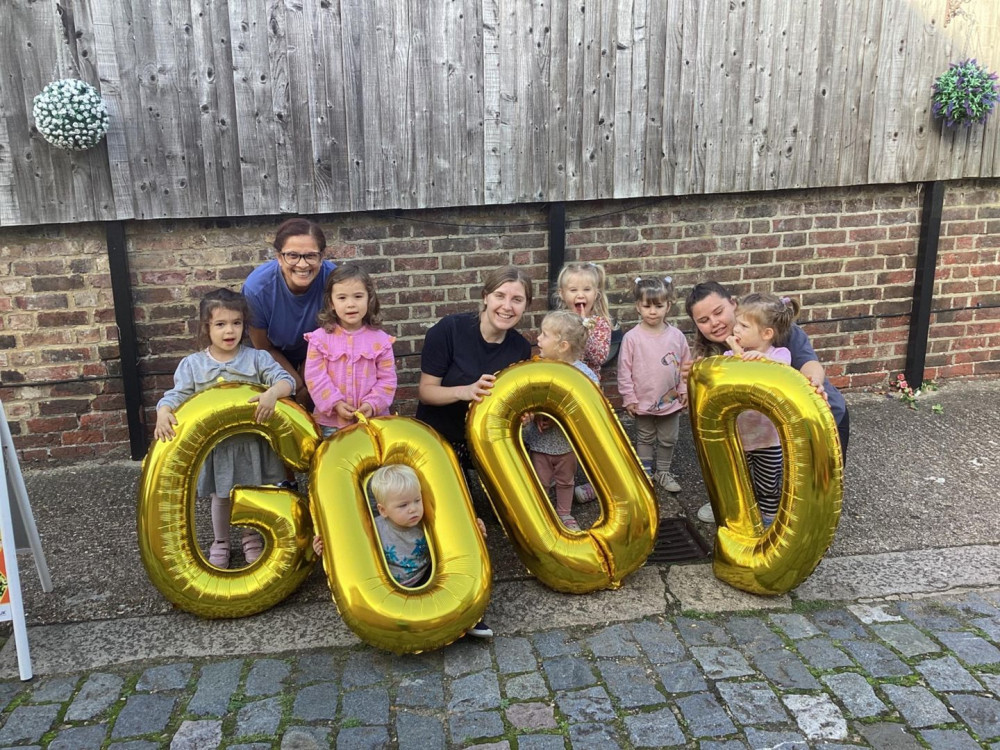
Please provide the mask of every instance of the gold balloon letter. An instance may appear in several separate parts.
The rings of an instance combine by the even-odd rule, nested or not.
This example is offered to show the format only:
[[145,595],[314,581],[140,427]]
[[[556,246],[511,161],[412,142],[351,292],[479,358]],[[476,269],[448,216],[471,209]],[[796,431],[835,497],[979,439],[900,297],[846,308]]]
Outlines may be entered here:
[[[400,653],[435,649],[456,640],[481,619],[491,591],[491,567],[484,541],[477,527],[471,500],[453,451],[434,430],[411,418],[379,417],[339,431],[321,445],[314,460],[310,481],[310,505],[320,534],[323,538],[327,579],[342,618],[361,639],[380,648]],[[384,464],[408,464],[419,476],[424,510],[423,524],[432,560],[431,580],[417,589],[402,587],[390,576],[365,491],[367,475]]]
[[[753,593],[774,595],[790,591],[812,573],[831,542],[839,519],[842,495],[842,462],[837,429],[829,408],[803,375],[789,366],[769,361],[743,361],[734,357],[717,356],[695,363],[690,372],[688,390],[695,444],[709,495],[718,524],[713,567],[716,577],[737,588]],[[763,527],[736,427],[736,414],[748,409],[759,411],[776,424],[784,455],[784,478],[779,510],[774,522],[766,531]]]
[[190,613],[212,618],[247,616],[266,610],[295,590],[308,574],[313,563],[311,523],[303,500],[295,493],[274,488],[236,488],[232,494],[232,523],[255,527],[265,538],[265,552],[254,564],[241,569],[225,570],[209,565],[196,540],[194,518],[196,481],[204,459],[219,442],[238,433],[255,432],[265,437],[285,463],[299,471],[307,469],[320,436],[309,414],[289,400],[279,401],[274,416],[264,425],[254,422],[255,405],[247,400],[265,390],[259,386],[226,382],[194,395],[176,410],[176,435],[170,442],[156,442],[144,461],[139,487],[138,536],[141,558],[154,585],[174,604]]
[[[473,457],[496,512],[524,565],[544,584],[556,590],[577,593],[618,587],[624,577],[640,567],[653,549],[659,516],[652,488],[621,425],[599,388],[575,367],[564,363],[536,359],[509,367],[499,374],[490,395],[470,408],[466,430]],[[590,530],[572,533],[562,525],[529,460],[521,436],[522,414],[537,412],[551,416],[562,425],[601,502],[602,515]]]

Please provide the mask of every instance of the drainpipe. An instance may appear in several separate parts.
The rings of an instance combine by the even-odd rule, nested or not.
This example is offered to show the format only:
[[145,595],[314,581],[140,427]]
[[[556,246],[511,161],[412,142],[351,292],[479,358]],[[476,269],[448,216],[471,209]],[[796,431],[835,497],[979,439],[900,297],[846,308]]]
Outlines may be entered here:
[[106,222],[106,231],[109,265],[119,343],[119,352],[129,434],[131,459],[140,461],[146,454],[148,447],[143,416],[141,380],[138,365],[138,350],[133,301],[128,264],[126,237],[123,222]]
[[909,385],[916,390],[923,382],[935,276],[945,184],[941,181],[932,181],[924,184],[924,197],[913,291],[905,368],[905,376]]
[[549,285],[548,304],[550,307],[555,292],[558,275],[565,261],[566,233],[566,211],[564,202],[550,203],[548,219],[549,241],[549,256],[548,271]]

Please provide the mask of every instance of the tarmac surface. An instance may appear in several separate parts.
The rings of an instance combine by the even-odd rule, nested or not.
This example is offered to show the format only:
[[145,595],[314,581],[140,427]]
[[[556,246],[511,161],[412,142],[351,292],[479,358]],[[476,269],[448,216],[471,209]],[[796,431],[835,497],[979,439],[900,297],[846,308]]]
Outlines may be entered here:
[[[1000,517],[996,501],[1000,464],[1000,381],[953,382],[921,398],[917,411],[879,394],[849,394],[852,428],[841,520],[832,546],[814,574],[790,594],[769,598],[739,592],[714,578],[710,563],[645,566],[620,589],[582,596],[556,594],[531,580],[484,506],[496,581],[486,619],[498,634],[491,642],[466,639],[433,653],[399,658],[364,645],[342,624],[319,569],[287,601],[263,614],[241,620],[207,621],[176,611],[149,582],[138,555],[135,524],[137,462],[92,463],[24,472],[55,590],[43,594],[28,554],[20,561],[34,680],[19,682],[13,637],[0,649],[0,747],[81,748],[254,748],[367,747],[594,748],[621,747],[762,748],[767,747],[1000,748]],[[688,430],[683,430],[673,466],[683,492],[660,496],[661,516],[686,515],[710,545],[716,529],[695,520],[706,495]]]

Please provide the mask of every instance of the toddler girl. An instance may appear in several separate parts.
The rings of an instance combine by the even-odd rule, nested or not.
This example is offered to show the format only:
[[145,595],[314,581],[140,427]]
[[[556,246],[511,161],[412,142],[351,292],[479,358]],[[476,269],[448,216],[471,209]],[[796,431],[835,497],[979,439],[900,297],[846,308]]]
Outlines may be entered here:
[[[419,588],[431,578],[431,557],[422,525],[424,513],[420,483],[416,471],[404,464],[388,464],[377,469],[371,476],[369,488],[379,514],[375,518],[375,525],[391,575],[402,587]],[[494,631],[481,620],[466,633],[471,636],[483,638],[491,637]],[[317,535],[313,541],[314,552],[321,557],[323,553],[323,539]],[[485,524],[477,517],[476,522],[481,534],[486,537]]]
[[[579,531],[580,527],[571,513],[574,494],[574,482],[577,466],[576,455],[562,431],[546,417],[538,415],[528,421],[524,435],[524,441],[536,472],[543,487],[547,490],[554,480],[556,488],[556,513],[568,530]],[[579,359],[587,342],[588,331],[581,317],[567,310],[559,310],[547,314],[543,320],[537,342],[541,357],[571,363],[597,383],[598,379],[594,371]]]
[[692,359],[684,333],[664,320],[675,302],[675,290],[670,276],[662,278],[635,278],[633,290],[635,306],[641,320],[623,337],[618,363],[618,386],[626,411],[635,418],[637,433],[637,453],[645,470],[667,492],[678,492],[682,489],[671,473],[672,458],[679,431],[680,412],[687,406],[686,382],[681,373],[683,364]]
[[603,268],[593,263],[572,263],[564,265],[557,278],[558,296],[557,307],[572,310],[587,322],[589,333],[585,346],[580,358],[600,380],[600,370],[608,356],[610,348],[612,325],[605,289],[605,273]]
[[308,348],[304,371],[304,378],[315,405],[313,416],[326,437],[356,421],[354,415],[357,410],[367,417],[387,415],[396,390],[397,379],[392,345],[395,339],[380,329],[380,305],[371,276],[362,268],[353,264],[345,264],[337,267],[327,280],[322,308],[318,316],[320,328],[304,335]]
[[[154,437],[167,442],[175,436],[174,427],[178,423],[173,411],[187,398],[222,380],[267,385],[269,390],[248,400],[257,403],[255,418],[258,423],[266,422],[273,414],[277,400],[291,395],[294,391],[294,379],[274,359],[270,353],[246,346],[249,311],[244,296],[223,288],[203,297],[200,306],[200,338],[207,348],[186,357],[179,364],[174,376],[174,388],[167,391],[157,405],[157,416]],[[211,496],[211,513],[214,541],[210,547],[209,562],[218,568],[228,568],[230,555],[230,495],[232,486],[274,484],[285,478],[285,466],[262,437],[251,434],[239,434],[225,440],[215,447],[205,460],[197,485],[198,496]],[[258,560],[263,550],[263,540],[256,531],[246,530],[242,539],[243,554],[248,564]]]
[[[739,356],[745,360],[769,359],[791,365],[791,354],[789,349],[779,346],[786,342],[792,325],[800,309],[797,302],[786,297],[779,298],[769,294],[753,293],[740,300],[736,309],[733,334],[726,340],[731,349],[724,354]],[[773,423],[758,411],[744,411],[737,416],[737,426],[764,526],[770,526],[778,510],[783,476],[783,459],[779,436]]]

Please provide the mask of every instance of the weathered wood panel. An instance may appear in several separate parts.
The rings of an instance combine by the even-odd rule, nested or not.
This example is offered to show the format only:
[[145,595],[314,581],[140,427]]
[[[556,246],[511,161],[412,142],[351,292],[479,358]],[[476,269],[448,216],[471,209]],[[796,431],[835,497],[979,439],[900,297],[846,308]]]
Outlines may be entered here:
[[[429,0],[0,0],[0,226],[95,220],[318,213],[764,190],[1000,175],[1000,112],[984,126],[947,132],[930,115],[930,85],[951,61],[973,57],[1000,68],[1000,3],[990,0],[836,0],[703,2],[699,0],[476,0],[464,3]],[[65,76],[80,77],[100,87],[113,121],[106,141],[87,153],[67,153],[51,147],[32,129],[31,101],[47,82]]]

